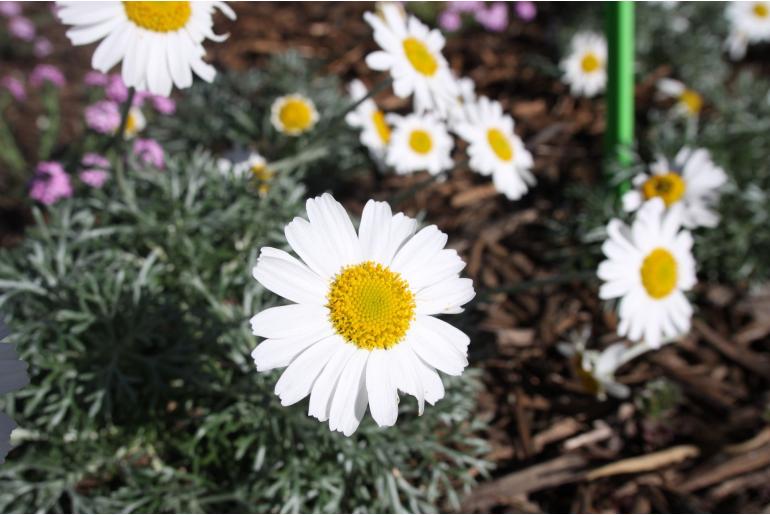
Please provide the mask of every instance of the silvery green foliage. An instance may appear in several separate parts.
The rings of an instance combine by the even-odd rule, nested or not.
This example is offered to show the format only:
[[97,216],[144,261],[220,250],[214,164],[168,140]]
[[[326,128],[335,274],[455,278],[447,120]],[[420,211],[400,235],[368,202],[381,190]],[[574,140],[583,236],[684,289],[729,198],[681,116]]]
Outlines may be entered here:
[[200,152],[169,160],[165,172],[133,166],[116,170],[105,188],[61,202],[45,213],[35,210],[36,222],[19,248],[0,252],[0,305],[14,331],[11,340],[30,364],[31,384],[11,398],[23,441],[10,461],[0,468],[0,512],[123,512],[255,511],[260,512],[436,511],[442,507],[456,507],[459,496],[488,465],[479,457],[487,449],[476,436],[485,424],[473,417],[478,375],[473,370],[447,382],[447,397],[418,417],[414,404],[403,401],[398,426],[381,430],[368,417],[354,437],[346,438],[306,415],[307,402],[284,409],[272,391],[276,376],[257,373],[249,355],[257,341],[249,331],[249,316],[278,302],[275,296],[260,287],[250,274],[259,246],[284,246],[283,225],[303,211],[304,190],[290,175],[279,175],[264,199],[255,194],[247,179],[222,178],[210,154]]

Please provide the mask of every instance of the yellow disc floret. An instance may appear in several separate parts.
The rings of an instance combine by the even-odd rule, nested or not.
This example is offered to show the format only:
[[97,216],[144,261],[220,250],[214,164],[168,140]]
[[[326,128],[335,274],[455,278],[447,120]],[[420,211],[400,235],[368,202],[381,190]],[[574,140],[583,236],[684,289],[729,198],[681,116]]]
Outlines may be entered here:
[[642,185],[642,189],[645,199],[650,199],[654,197],[660,197],[664,202],[667,207],[669,207],[681,199],[685,192],[686,184],[679,174],[674,172],[670,172],[662,175],[653,175]]
[[414,69],[419,73],[425,76],[431,77],[438,71],[438,62],[434,56],[423,42],[413,37],[410,37],[403,40],[403,49],[408,60]]
[[703,103],[703,99],[701,95],[697,92],[693,90],[689,89],[685,89],[680,96],[680,102],[686,107],[689,114],[694,115],[698,115],[702,109]]
[[289,134],[298,134],[307,131],[315,123],[314,114],[314,108],[309,101],[299,96],[292,96],[287,98],[281,105],[278,112],[278,118],[285,132]]
[[368,261],[360,264],[346,267],[333,279],[327,298],[327,306],[330,312],[330,320],[334,328],[346,341],[366,350],[389,349],[397,344],[402,340],[410,326],[415,314],[415,299],[407,283],[400,274],[374,262]]
[[187,23],[192,13],[191,6],[189,1],[124,1],[123,4],[127,18],[138,26],[151,31],[158,32],[171,32],[176,31],[184,27]]
[[752,10],[755,16],[763,19],[767,18],[770,14],[770,10],[767,4],[763,2],[758,2],[753,5]]
[[601,66],[601,61],[595,53],[591,52],[587,52],[581,59],[581,68],[583,72],[587,73],[591,73],[597,71]]
[[390,139],[391,133],[390,128],[386,122],[383,112],[379,110],[375,110],[372,115],[372,121],[376,130],[378,135],[383,143],[388,143]]
[[503,161],[510,161],[514,156],[513,148],[508,139],[499,129],[493,128],[487,131],[487,139],[490,146],[493,151],[498,158]]
[[640,271],[642,283],[648,294],[655,299],[661,299],[669,295],[676,287],[678,274],[677,271],[677,263],[675,258],[668,250],[661,248],[656,248],[649,253],[643,261]]
[[428,154],[431,150],[433,145],[431,135],[425,130],[418,129],[411,132],[409,139],[409,145],[413,151],[419,154]]

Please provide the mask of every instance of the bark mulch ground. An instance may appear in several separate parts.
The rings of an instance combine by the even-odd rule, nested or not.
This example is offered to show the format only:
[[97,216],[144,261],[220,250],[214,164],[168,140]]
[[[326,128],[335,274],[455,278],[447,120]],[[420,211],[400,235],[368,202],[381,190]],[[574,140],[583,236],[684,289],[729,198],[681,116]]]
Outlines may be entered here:
[[[595,400],[555,347],[573,331],[591,324],[593,348],[615,341],[616,318],[599,302],[593,271],[566,272],[558,265],[581,251],[576,241],[555,237],[554,226],[575,216],[575,207],[564,199],[564,187],[579,180],[600,187],[601,137],[604,126],[602,101],[575,100],[539,63],[556,62],[550,6],[542,6],[537,20],[529,24],[514,20],[505,34],[490,34],[477,29],[449,38],[445,53],[454,69],[476,80],[478,92],[499,100],[517,121],[517,129],[534,155],[538,186],[516,204],[497,194],[488,180],[461,168],[443,182],[428,180],[426,175],[361,179],[347,186],[343,200],[352,211],[359,211],[369,196],[390,201],[411,214],[420,212],[450,234],[450,243],[464,256],[478,293],[466,330],[473,335],[471,362],[484,371],[485,391],[480,395],[478,416],[489,420],[490,460],[496,464],[496,471],[463,500],[466,511],[566,512],[571,511],[685,512],[698,511],[762,512],[770,509],[770,291],[753,292],[731,285],[701,284],[698,288],[699,309],[690,334],[681,342],[645,356],[622,368],[618,379],[634,389],[636,400]],[[232,32],[228,44],[208,46],[219,69],[243,69],[264,64],[270,56],[292,49],[327,62],[325,70],[346,80],[361,76],[373,85],[378,79],[365,65],[364,56],[374,48],[371,32],[360,16],[370,5],[322,3],[237,4],[238,21],[218,29]],[[73,78],[86,71],[91,49],[71,49],[60,31],[52,31],[58,54],[52,61],[62,64]],[[406,106],[398,98],[383,95],[377,99],[386,110]],[[650,97],[642,86],[638,92],[641,111]]]

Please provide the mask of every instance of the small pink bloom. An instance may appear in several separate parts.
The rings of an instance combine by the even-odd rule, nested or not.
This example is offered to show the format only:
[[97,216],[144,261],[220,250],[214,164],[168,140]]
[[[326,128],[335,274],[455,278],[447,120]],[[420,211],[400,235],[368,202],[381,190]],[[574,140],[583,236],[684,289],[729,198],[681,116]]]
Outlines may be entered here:
[[66,81],[63,74],[59,68],[53,65],[47,64],[40,64],[35,67],[31,73],[29,81],[33,87],[39,87],[48,82],[58,88],[63,87],[66,83]]
[[508,12],[507,5],[502,2],[495,2],[487,8],[480,10],[475,13],[475,18],[482,26],[488,30],[496,32],[504,31],[508,25]]
[[64,198],[72,197],[73,191],[69,177],[65,172],[61,164],[57,162],[40,162],[37,167],[35,179],[34,177],[30,191],[30,197],[46,205],[51,205]]
[[20,102],[24,101],[27,97],[26,92],[24,85],[20,80],[15,77],[9,75],[4,77],[0,81],[0,85],[8,91],[14,99]]
[[101,100],[85,108],[85,115],[86,125],[91,129],[102,134],[112,134],[117,130],[120,124],[121,117],[119,109],[117,104],[108,100]]
[[29,42],[35,38],[36,32],[35,26],[28,18],[21,16],[16,16],[11,18],[8,24],[8,29],[11,35],[21,40]]
[[521,20],[526,21],[532,21],[536,17],[537,13],[537,8],[534,2],[530,1],[517,1],[515,7],[516,13]]
[[133,148],[133,152],[140,162],[146,165],[149,165],[159,169],[163,169],[165,164],[165,157],[163,149],[157,141],[152,139],[137,139],[134,143]]
[[171,115],[175,112],[176,108],[176,104],[174,100],[170,98],[158,95],[153,95],[151,99],[154,109],[158,112],[165,115]]
[[105,87],[105,93],[107,98],[115,102],[121,103],[126,101],[128,97],[128,89],[124,83],[121,76],[118,74],[113,74],[108,76],[107,83]]
[[89,86],[99,87],[100,86],[106,86],[109,79],[107,75],[101,72],[95,71],[91,71],[87,72],[84,78],[84,83]]
[[80,163],[85,167],[92,167],[105,169],[109,169],[110,163],[108,159],[102,155],[97,153],[89,152],[84,155]]
[[79,177],[81,181],[91,187],[96,188],[100,188],[104,185],[108,178],[108,174],[105,170],[95,169],[88,169],[80,172]]
[[48,56],[53,52],[53,47],[51,43],[48,39],[43,37],[40,37],[35,40],[33,51],[34,55],[38,58],[43,58]]
[[438,23],[441,28],[446,31],[451,32],[457,31],[461,26],[462,22],[460,14],[458,12],[447,9],[440,13],[438,20]]
[[19,15],[22,11],[21,7],[20,2],[14,1],[5,1],[0,3],[0,15],[7,17],[14,17]]

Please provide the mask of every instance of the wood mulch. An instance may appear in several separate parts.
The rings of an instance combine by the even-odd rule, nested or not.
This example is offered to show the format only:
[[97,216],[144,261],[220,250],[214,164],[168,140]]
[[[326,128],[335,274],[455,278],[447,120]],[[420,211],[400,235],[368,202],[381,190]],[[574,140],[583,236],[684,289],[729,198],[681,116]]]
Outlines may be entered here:
[[[594,349],[615,341],[616,317],[600,303],[592,272],[564,274],[558,261],[579,252],[576,241],[554,241],[552,225],[576,215],[563,195],[564,186],[579,180],[600,187],[601,137],[605,125],[601,100],[574,99],[539,63],[557,61],[550,21],[556,6],[541,6],[537,21],[527,24],[514,19],[506,34],[490,34],[477,29],[449,38],[445,52],[453,68],[474,79],[479,92],[499,100],[518,122],[516,128],[534,155],[538,186],[519,202],[509,202],[495,192],[488,180],[461,168],[445,181],[426,181],[427,176],[368,178],[346,187],[343,200],[352,211],[360,211],[367,197],[391,200],[410,214],[422,213],[450,235],[450,243],[466,260],[478,293],[464,329],[473,335],[471,362],[484,370],[485,390],[480,394],[478,415],[489,421],[490,460],[497,465],[491,478],[480,478],[480,484],[462,501],[465,512],[528,512],[688,512],[693,511],[766,512],[770,507],[770,288],[750,293],[742,286],[699,284],[699,309],[690,334],[680,342],[640,358],[620,369],[619,380],[633,388],[637,400],[597,400],[586,392],[566,360],[555,349],[571,332],[590,323]],[[218,31],[232,33],[227,44],[207,46],[218,68],[243,69],[264,64],[270,56],[290,49],[326,61],[325,70],[347,80],[360,76],[373,85],[379,78],[365,66],[363,57],[375,47],[362,15],[368,4],[307,3],[236,4],[237,23],[222,23]],[[85,71],[91,49],[70,49],[61,33],[54,33],[57,54],[52,61],[63,65],[74,78]],[[646,384],[661,377],[677,394],[676,399],[656,412],[639,400]],[[638,89],[638,107],[644,110],[654,79],[648,76]],[[377,100],[387,109],[405,107],[405,102],[383,93]]]

